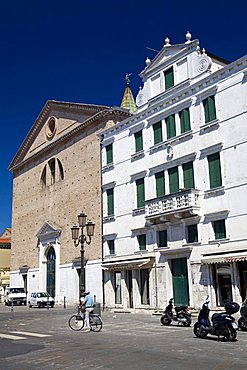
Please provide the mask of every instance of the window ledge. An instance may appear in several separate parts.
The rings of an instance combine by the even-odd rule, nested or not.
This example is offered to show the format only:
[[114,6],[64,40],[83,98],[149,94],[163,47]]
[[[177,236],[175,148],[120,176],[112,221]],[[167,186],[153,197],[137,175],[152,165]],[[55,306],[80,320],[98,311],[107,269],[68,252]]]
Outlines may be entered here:
[[114,169],[114,164],[112,163],[108,164],[104,166],[103,165],[102,171],[103,173],[111,170]]
[[145,212],[145,207],[141,207],[143,208],[139,208],[132,210],[132,216],[136,216],[142,214],[146,213]]
[[185,247],[193,245],[194,246],[200,246],[201,244],[201,242],[191,242],[189,243],[190,242],[183,244],[182,247]]
[[224,186],[220,186],[222,187],[219,187],[211,189],[205,191],[205,197],[216,196],[221,195],[225,193]]
[[164,149],[166,145],[166,143],[164,142],[160,142],[162,143],[155,144],[154,146],[150,147],[150,154],[151,154],[160,150]]
[[229,238],[221,238],[223,239],[218,239],[210,240],[209,239],[208,244],[217,244],[226,243],[231,239]]
[[220,125],[219,124],[219,119],[215,119],[215,120],[208,122],[201,126],[200,125],[200,130],[206,130],[212,127]]
[[144,150],[137,152],[131,155],[131,160],[132,162],[139,159],[143,158],[145,155]]
[[109,216],[105,216],[103,219],[103,223],[107,223],[115,221],[115,215],[111,215]]
[[116,257],[117,256],[116,253],[112,253],[114,254],[108,254],[104,256],[104,258],[111,259],[111,257]]
[[140,250],[134,251],[134,253],[135,255],[144,253],[144,254],[148,252],[148,250],[146,249],[141,250],[139,249]]

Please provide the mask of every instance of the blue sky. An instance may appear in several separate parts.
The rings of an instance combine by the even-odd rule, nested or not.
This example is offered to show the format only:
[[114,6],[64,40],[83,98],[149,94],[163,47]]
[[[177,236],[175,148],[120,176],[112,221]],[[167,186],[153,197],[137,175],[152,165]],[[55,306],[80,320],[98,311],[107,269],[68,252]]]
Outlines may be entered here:
[[0,113],[1,125],[0,174],[1,178],[0,201],[0,233],[7,227],[11,226],[12,177],[7,168],[42,108],[48,99],[115,106],[120,105],[125,86],[125,73],[132,72],[131,85],[134,97],[142,83],[138,75],[144,67],[146,57],[152,58],[156,55],[146,47],[161,50],[167,35],[172,44],[184,43],[186,31],[190,31],[193,39],[198,38],[201,46],[210,52],[230,61],[237,59],[246,54],[246,2],[242,0],[221,0],[213,2],[192,0],[188,1],[140,0],[0,0]]

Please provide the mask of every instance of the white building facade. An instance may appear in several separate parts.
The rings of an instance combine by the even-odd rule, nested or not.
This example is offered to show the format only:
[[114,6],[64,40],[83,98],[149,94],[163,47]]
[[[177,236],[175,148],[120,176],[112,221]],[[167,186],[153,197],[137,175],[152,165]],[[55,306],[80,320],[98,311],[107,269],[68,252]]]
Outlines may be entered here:
[[246,116],[247,100],[247,55],[230,64],[200,49],[198,40],[191,40],[191,35],[187,33],[185,43],[172,46],[167,38],[163,48],[151,62],[148,58],[144,70],[140,75],[144,84],[136,99],[138,109],[137,113],[103,132],[101,136],[102,160],[103,246],[103,273],[105,306],[109,308],[132,309],[159,309],[164,307],[170,298],[174,296],[175,304],[187,304],[192,307],[199,307],[208,293],[213,307],[222,306],[227,302],[234,300],[240,303],[246,297],[247,283],[247,139]]

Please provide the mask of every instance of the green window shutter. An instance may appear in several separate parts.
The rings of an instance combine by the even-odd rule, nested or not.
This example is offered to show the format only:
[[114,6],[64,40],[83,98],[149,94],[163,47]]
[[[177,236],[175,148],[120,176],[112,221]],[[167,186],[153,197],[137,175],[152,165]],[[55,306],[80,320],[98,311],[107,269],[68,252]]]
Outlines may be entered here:
[[165,88],[166,90],[173,86],[174,86],[174,78],[173,67],[169,68],[168,70],[164,71],[165,81]]
[[114,240],[110,240],[108,241],[109,253],[110,255],[115,254],[115,241]]
[[193,243],[198,242],[198,235],[197,224],[193,225],[189,225],[187,229],[187,242],[189,243]]
[[170,193],[173,193],[179,191],[179,181],[178,170],[178,166],[171,168],[168,169],[169,181],[169,185]]
[[182,133],[189,131],[191,129],[190,122],[190,117],[189,108],[185,108],[187,109],[183,109],[179,114],[180,118],[181,134]]
[[108,216],[113,215],[114,213],[114,189],[112,188],[113,189],[108,189],[107,192],[107,204]]
[[154,140],[154,145],[155,145],[163,141],[162,128],[162,124],[160,120],[159,122],[156,122],[158,123],[153,124]]
[[214,221],[213,223],[213,227],[215,235],[215,239],[222,239],[226,238],[226,231],[225,224],[225,220],[217,220],[219,221]]
[[208,156],[209,175],[210,185],[210,189],[222,186],[221,170],[220,161],[220,157],[219,153],[215,153],[213,154]]
[[167,245],[167,230],[161,230],[163,231],[159,231],[158,234],[158,247],[166,247]]
[[187,162],[189,163],[184,163],[182,166],[183,170],[184,188],[187,189],[191,189],[195,187],[194,182],[194,175],[193,166],[193,162]]
[[175,119],[175,115],[171,115],[166,118],[167,134],[167,139],[169,139],[176,136],[176,130]]
[[144,178],[140,179],[139,178],[136,182],[137,196],[137,208],[141,208],[144,207],[145,203],[145,193],[144,182]]
[[143,150],[143,141],[142,130],[139,131],[134,134],[135,136],[135,149],[136,153]]
[[142,234],[137,236],[139,246],[139,250],[146,250],[146,234]]
[[205,123],[211,122],[212,121],[216,119],[216,112],[214,96],[210,96],[203,101],[205,116]]
[[106,160],[107,164],[109,164],[113,162],[113,146],[114,145],[110,144],[106,146]]
[[162,171],[155,174],[156,186],[156,196],[159,197],[164,196],[165,194],[165,184],[164,171]]

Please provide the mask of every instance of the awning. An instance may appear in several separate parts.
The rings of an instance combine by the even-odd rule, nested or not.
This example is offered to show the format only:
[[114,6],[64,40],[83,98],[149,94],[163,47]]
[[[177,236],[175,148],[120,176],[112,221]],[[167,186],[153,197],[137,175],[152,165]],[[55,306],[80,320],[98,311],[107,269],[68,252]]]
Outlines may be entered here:
[[202,262],[206,264],[221,263],[225,263],[243,261],[247,261],[247,251],[242,251],[244,252],[239,252],[235,253],[231,252],[231,253],[218,254],[204,255],[203,259],[202,257]]
[[146,258],[144,259],[140,259],[126,260],[107,262],[103,262],[102,264],[102,268],[104,269],[115,270],[119,270],[136,269],[140,268],[144,266],[146,267],[149,264],[153,264],[153,258]]

